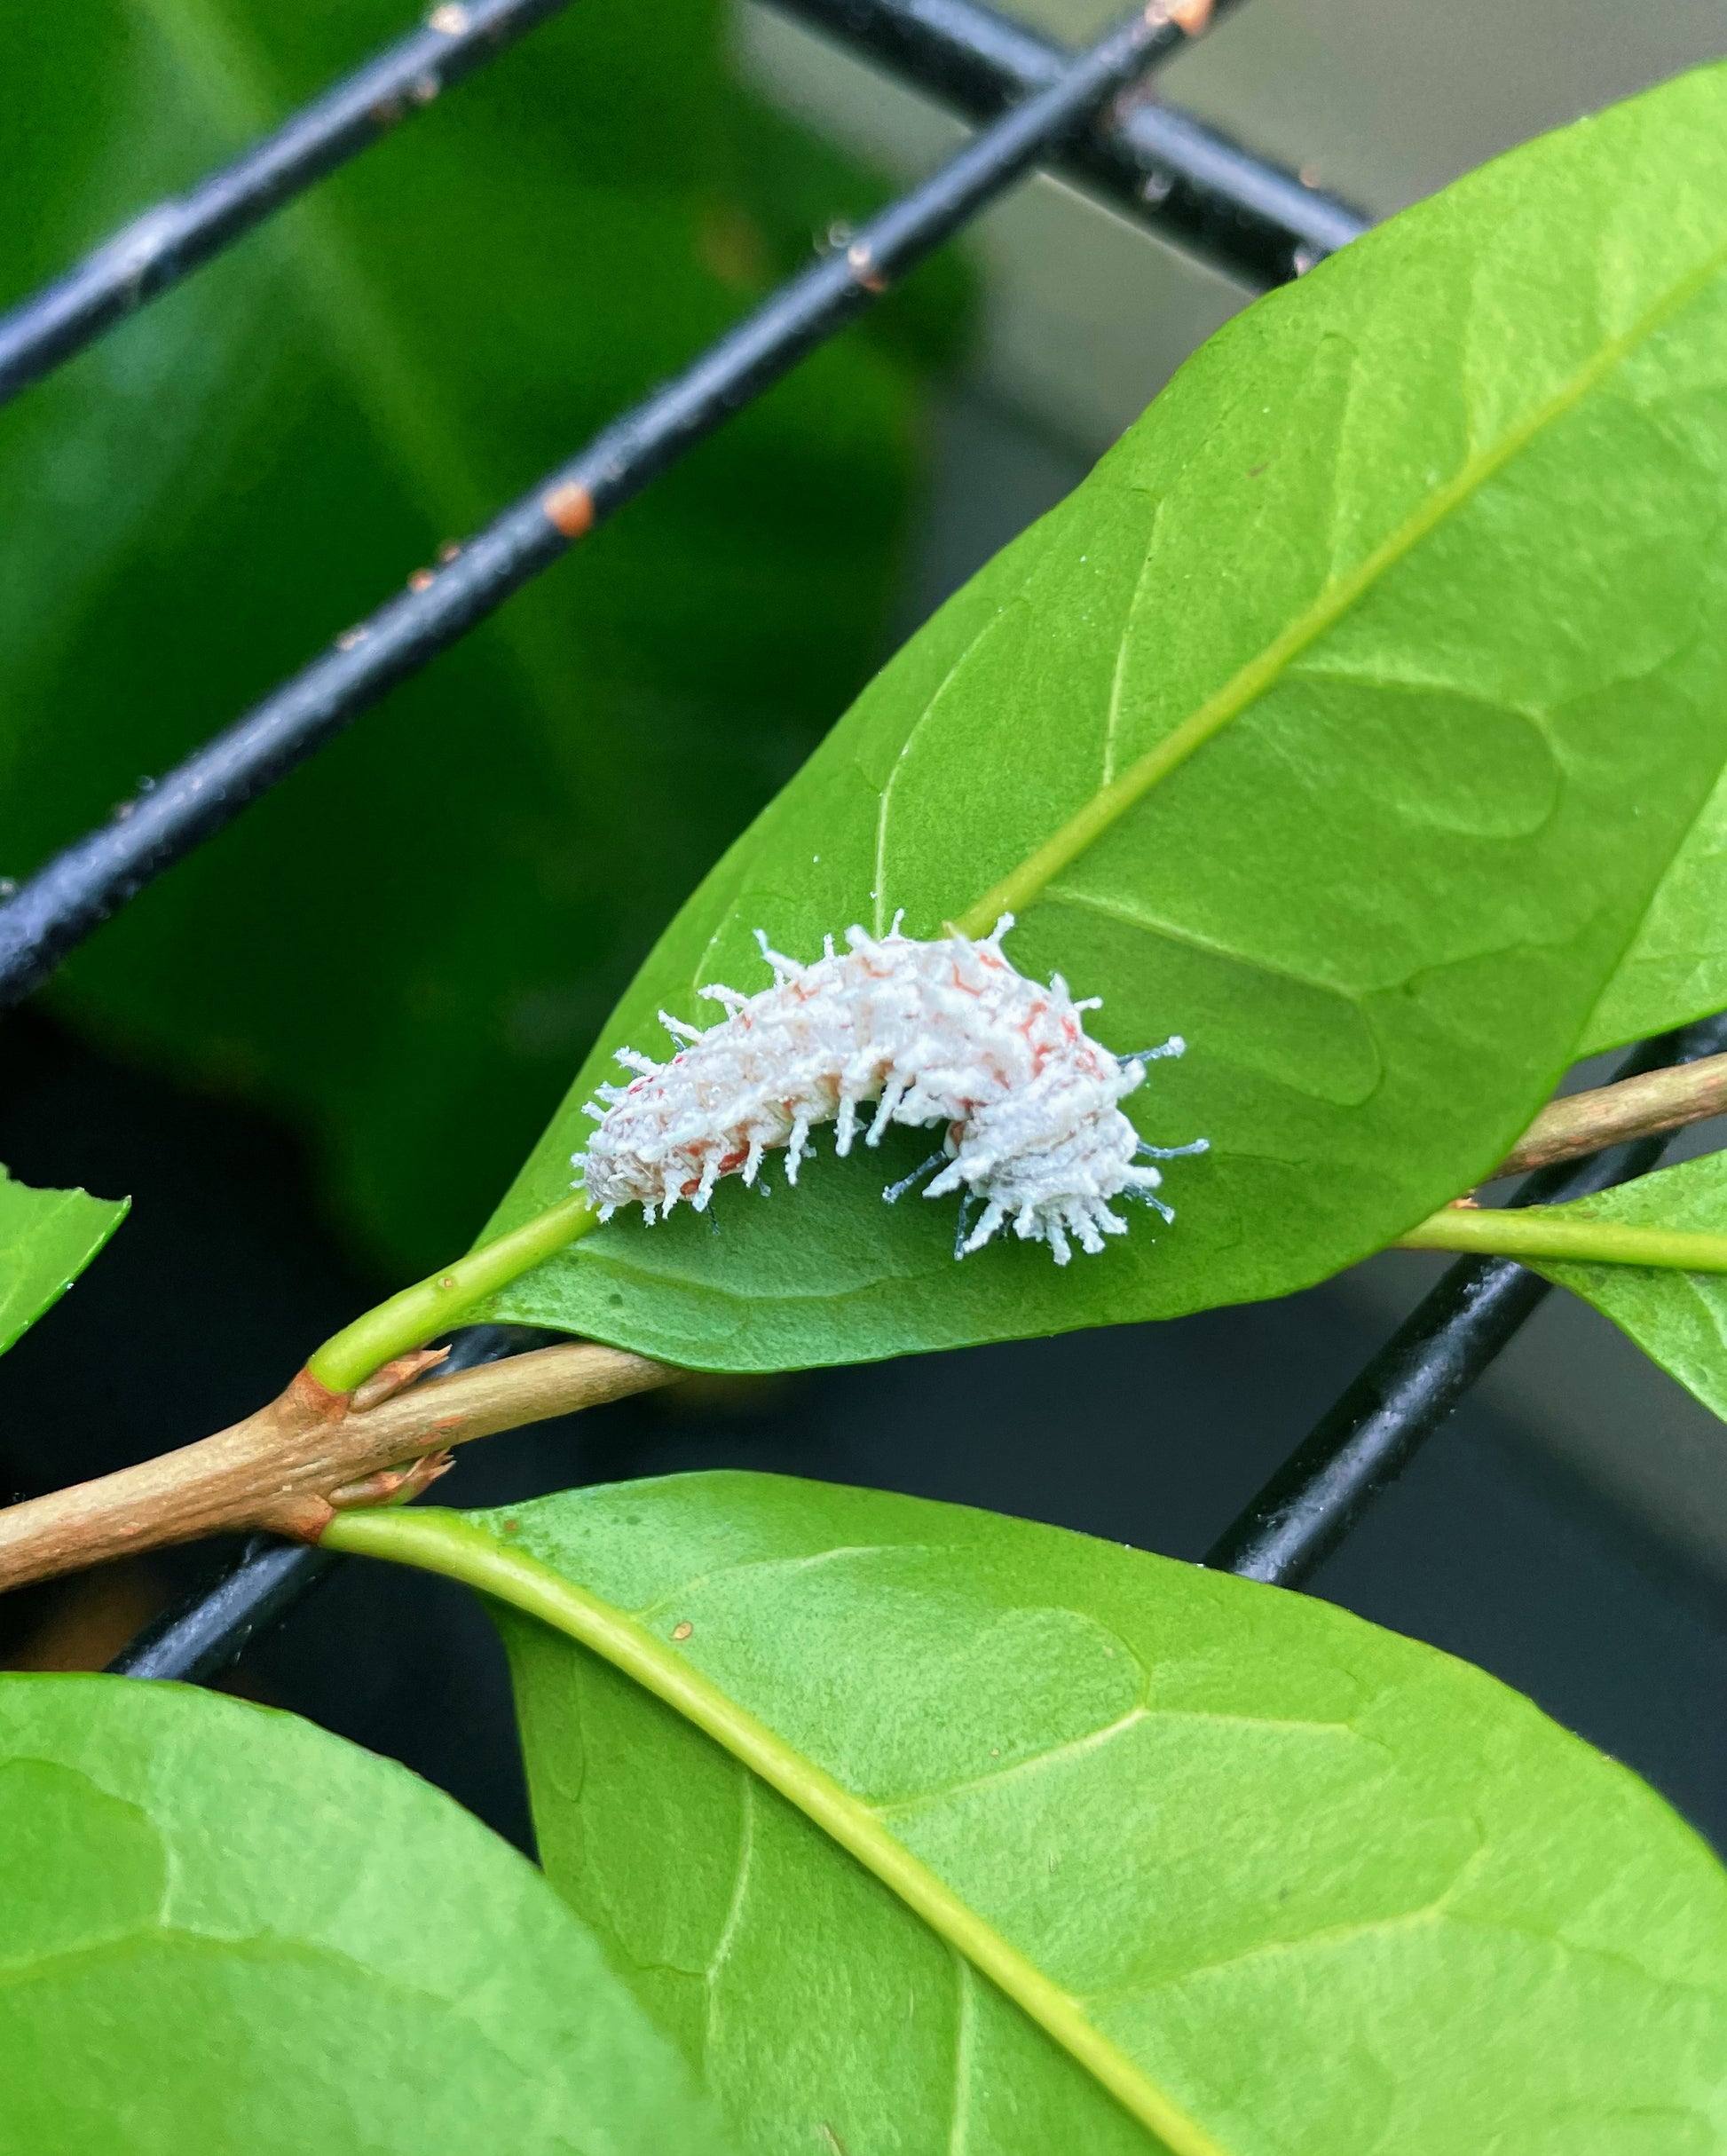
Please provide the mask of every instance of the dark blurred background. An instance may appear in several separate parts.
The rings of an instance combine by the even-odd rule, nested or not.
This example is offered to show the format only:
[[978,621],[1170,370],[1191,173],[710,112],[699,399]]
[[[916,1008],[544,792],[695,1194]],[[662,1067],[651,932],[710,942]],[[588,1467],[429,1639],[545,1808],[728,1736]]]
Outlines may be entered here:
[[[465,1242],[550,1110],[608,1004],[689,883],[797,762],[888,648],[997,548],[1059,497],[1242,294],[1064,189],[1040,181],[986,220],[975,241],[629,511],[618,525],[102,934],[39,1004],[0,1021],[0,1157],[21,1180],[134,1196],[132,1216],[76,1291],[0,1362],[0,1478],[25,1495],[163,1450],[258,1406],[335,1325]],[[256,696],[450,534],[469,527],[952,138],[949,122],[766,12],[672,0],[652,20],[592,1],[0,422],[0,866],[16,874]],[[575,1482],[733,1464],[990,1505],[1190,1559],[1202,1552],[1435,1275],[1435,1263],[1395,1254],[1300,1298],[1170,1323],[768,1381],[703,1380],[469,1449],[439,1500],[505,1504]],[[1641,1773],[1727,1847],[1727,1448],[1719,1425],[1592,1314],[1559,1295],[1313,1586],[1315,1591],[1484,1665]],[[1721,27],[1701,0],[1534,0],[1514,14],[1477,0],[1435,14],[1409,0],[1259,0],[1167,78],[1168,92],[1381,212],[1522,137],[1707,54]],[[0,153],[21,205],[0,242],[0,297],[9,297],[403,26],[396,0],[213,4],[197,38],[145,27],[116,0],[31,16],[0,105]],[[529,1834],[501,1659],[477,1605],[430,1578],[343,1566],[231,1680],[419,1769],[517,1840]],[[211,1546],[123,1566],[0,1602],[0,1662],[93,1668],[222,1558]],[[1053,0],[1027,12],[1076,37],[1101,11]]]

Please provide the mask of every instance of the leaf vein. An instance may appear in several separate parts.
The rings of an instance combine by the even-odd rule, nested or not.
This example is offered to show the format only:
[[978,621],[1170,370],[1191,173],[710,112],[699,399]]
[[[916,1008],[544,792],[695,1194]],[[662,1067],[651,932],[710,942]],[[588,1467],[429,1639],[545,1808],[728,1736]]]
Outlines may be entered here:
[[[1371,991],[1351,988],[1312,972],[1236,948],[1224,941],[1157,918],[1123,900],[1061,885],[1052,887],[1046,895],[1053,902],[1095,912],[1123,925],[1241,965],[1245,968],[1338,999],[1364,1012]],[[1384,985],[1394,987],[1401,984],[1393,981]]]
[[706,2006],[704,2026],[704,2050],[711,2055],[719,2040],[719,1982],[733,1951],[748,1896],[754,1860],[755,1778],[741,1763],[737,1770],[740,1787],[738,1850],[732,1894],[713,1954],[704,1971]]
[[1142,1702],[1114,1722],[1076,1739],[985,1773],[924,1789],[868,1807],[879,1819],[971,1794],[1017,1779],[1024,1779],[1106,1747],[1128,1731],[1152,1718],[1152,1710]]

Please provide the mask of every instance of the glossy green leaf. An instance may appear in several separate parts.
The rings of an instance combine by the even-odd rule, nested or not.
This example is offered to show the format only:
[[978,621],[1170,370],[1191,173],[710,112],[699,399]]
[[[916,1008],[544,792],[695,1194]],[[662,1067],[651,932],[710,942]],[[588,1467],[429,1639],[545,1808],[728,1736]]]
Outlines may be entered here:
[[0,1354],[12,1346],[69,1287],[103,1248],[130,1210],[130,1199],[109,1201],[95,1197],[82,1189],[38,1189],[17,1182],[0,1166]]
[[[1727,1874],[1651,1790],[1482,1672],[1320,1602],[1048,1528],[924,1501],[763,1476],[720,1473],[587,1490],[488,1516],[464,1576],[551,1612],[543,1568],[585,1591],[619,1655],[747,1747],[754,1717],[782,1795],[610,1662],[526,1615],[505,1615],[543,1861],[722,2105],[739,2142],[762,2156],[963,2150],[966,2156],[1110,2155],[1155,2145],[1139,2118],[1163,2105],[1178,2156],[1472,2156],[1491,2147],[1529,2156],[1699,2156],[1727,2136]],[[919,1880],[956,1895],[981,1953],[1002,1946],[1029,1974],[1011,2000],[918,1915]],[[906,1869],[896,1894],[811,1822],[825,1789],[860,1837],[885,1839]],[[439,1532],[405,1514],[367,1524],[382,1537]],[[1110,2057],[1122,2067],[1121,2102],[1099,2085]]]
[[724,2136],[692,2078],[535,1869],[417,1777],[293,1718],[194,1689],[106,1678],[9,1676],[0,1678],[0,2145],[5,2156],[720,2156]]
[[[1718,1415],[1727,1420],[1727,1276],[1616,1264],[1589,1265],[1531,1261],[1534,1268],[1601,1310],[1659,1363]],[[1597,1196],[1570,1202],[1567,1214],[1668,1229],[1727,1235],[1727,1154],[1716,1152],[1652,1173]]]
[[497,1307],[705,1367],[808,1364],[1162,1315],[1296,1289],[1371,1252],[1492,1167],[1563,1069],[1727,754],[1727,557],[1716,538],[1727,441],[1727,72],[1709,68],[1533,145],[1407,213],[1225,328],[1069,500],[999,557],[904,650],[682,912],[619,1010],[493,1225],[509,1226],[562,1194],[587,1126],[580,1111],[616,1045],[656,1046],[655,1009],[696,1016],[698,983],[762,984],[753,928],[799,956],[856,919],[929,935],[1002,891],[1021,916],[1009,953],[1106,1000],[1100,1037],[1123,1049],[1181,1031],[1187,1060],[1157,1068],[1132,1112],[1157,1141],[1209,1136],[1214,1151],[1171,1173],[1172,1231],[1143,1216],[1102,1255],[1056,1271],[1041,1247],[996,1245],[956,1268],[951,1204],[881,1205],[880,1189],[927,1149],[919,1134],[842,1163],[824,1158],[768,1205],[723,1187],[715,1240],[699,1218],[614,1223],[509,1291]]
[[[865,183],[754,110],[729,78],[719,0],[668,0],[646,12],[584,0],[0,417],[0,870],[16,877],[277,684],[449,541],[469,533],[744,312],[786,265],[810,259],[811,219],[860,214]],[[853,336],[761,402],[553,573],[132,907],[69,965],[63,1005],[131,1048],[292,1110],[315,1132],[336,1196],[392,1267],[423,1271],[467,1242],[672,909],[800,759],[869,669],[890,588],[911,457],[911,344],[925,355],[954,312],[950,281],[884,339]],[[0,234],[0,301],[9,301],[160,193],[176,190],[426,12],[401,0],[83,0],[8,19],[0,136],[9,210]],[[796,176],[802,201],[762,200]]]

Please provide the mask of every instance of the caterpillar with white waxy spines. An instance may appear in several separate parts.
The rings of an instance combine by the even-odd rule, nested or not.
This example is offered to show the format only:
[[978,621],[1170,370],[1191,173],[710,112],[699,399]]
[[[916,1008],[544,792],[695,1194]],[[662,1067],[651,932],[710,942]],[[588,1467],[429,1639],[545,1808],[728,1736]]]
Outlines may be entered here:
[[955,1256],[974,1252],[1006,1226],[1021,1239],[1047,1242],[1059,1265],[1069,1262],[1071,1236],[1090,1254],[1128,1227],[1110,1201],[1139,1197],[1172,1221],[1154,1161],[1206,1151],[1207,1141],[1162,1149],[1141,1140],[1118,1103],[1144,1083],[1149,1062],[1184,1052],[1179,1036],[1144,1053],[1117,1057],[1086,1036],[1081,1016],[1100,1000],[1074,1001],[1059,975],[1046,987],[1019,974],[999,947],[1013,917],[1005,914],[988,938],[910,939],[895,925],[884,938],[851,928],[843,953],[826,937],[824,957],[806,966],[773,951],[756,932],[775,983],[752,998],[716,984],[699,992],[725,1007],[725,1018],[705,1031],[659,1014],[681,1049],[664,1065],[627,1048],[615,1060],[636,1075],[626,1086],[601,1086],[586,1110],[600,1125],[573,1165],[603,1220],[622,1205],[639,1202],[650,1224],[683,1201],[703,1212],[721,1178],[736,1173],[753,1185],[767,1152],[785,1149],[787,1182],[794,1184],[814,1127],[835,1122],[839,1155],[849,1153],[864,1105],[873,1103],[864,1141],[874,1147],[891,1124],[945,1126],[942,1150],[883,1196],[891,1204],[934,1169],[925,1196],[963,1194]]

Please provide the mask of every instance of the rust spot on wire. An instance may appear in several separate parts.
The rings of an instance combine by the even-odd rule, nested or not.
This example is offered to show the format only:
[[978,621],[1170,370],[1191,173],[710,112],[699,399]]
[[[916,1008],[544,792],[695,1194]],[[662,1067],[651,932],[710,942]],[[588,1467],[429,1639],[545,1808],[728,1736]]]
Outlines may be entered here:
[[1196,37],[1203,34],[1207,27],[1213,10],[1214,0],[1168,0],[1167,17],[1189,37]]
[[847,260],[855,279],[864,288],[876,295],[883,294],[887,288],[887,280],[877,265],[871,249],[864,242],[856,242],[847,249]]
[[542,497],[541,507],[544,513],[560,533],[572,541],[580,539],[592,526],[595,520],[594,502],[590,492],[578,482],[566,482]]

